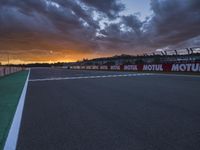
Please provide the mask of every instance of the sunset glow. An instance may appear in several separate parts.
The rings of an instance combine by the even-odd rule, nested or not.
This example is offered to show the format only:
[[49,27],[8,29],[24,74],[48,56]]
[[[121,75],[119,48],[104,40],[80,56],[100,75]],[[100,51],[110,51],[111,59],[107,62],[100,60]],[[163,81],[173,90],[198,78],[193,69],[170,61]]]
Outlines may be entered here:
[[23,64],[39,62],[49,63],[60,62],[69,62],[81,60],[85,58],[89,59],[99,57],[106,57],[115,55],[126,54],[134,55],[153,52],[159,49],[163,49],[167,50],[180,48],[200,46],[200,17],[199,0],[194,0],[190,1],[186,0],[177,0],[173,1],[167,0],[95,0],[70,0],[66,1],[62,0],[35,0],[19,1],[15,0],[11,1],[3,0],[0,4],[0,63],[5,64],[10,63],[14,64],[23,63]]

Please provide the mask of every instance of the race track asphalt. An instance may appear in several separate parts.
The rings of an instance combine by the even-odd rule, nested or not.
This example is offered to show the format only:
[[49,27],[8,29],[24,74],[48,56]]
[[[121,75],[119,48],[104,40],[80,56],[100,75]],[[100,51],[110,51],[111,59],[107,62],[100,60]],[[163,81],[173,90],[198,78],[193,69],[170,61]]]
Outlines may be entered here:
[[[188,76],[162,75],[156,74],[154,75],[141,75],[129,77],[101,78],[69,80],[57,80],[39,82],[35,81],[29,82],[20,131],[17,148],[19,150],[200,150],[200,77]],[[62,69],[56,68],[31,69],[30,80],[39,79],[63,77],[77,77],[128,74],[125,72],[87,71]]]

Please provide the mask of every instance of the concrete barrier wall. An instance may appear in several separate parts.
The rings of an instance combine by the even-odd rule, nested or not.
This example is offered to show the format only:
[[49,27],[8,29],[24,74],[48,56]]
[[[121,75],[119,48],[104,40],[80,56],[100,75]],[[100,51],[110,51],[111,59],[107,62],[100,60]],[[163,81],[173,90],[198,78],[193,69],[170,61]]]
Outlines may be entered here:
[[24,69],[21,67],[8,67],[0,66],[0,77],[11,74],[17,72],[21,71],[22,70]]
[[196,72],[200,73],[200,63],[198,62],[196,63],[174,63],[156,64],[148,64],[130,65],[119,65],[109,66],[105,65],[99,66],[71,66],[70,69],[75,69],[80,70],[78,69],[87,70],[107,70],[120,71],[118,70],[125,71],[143,71],[156,72],[154,71],[163,72]]

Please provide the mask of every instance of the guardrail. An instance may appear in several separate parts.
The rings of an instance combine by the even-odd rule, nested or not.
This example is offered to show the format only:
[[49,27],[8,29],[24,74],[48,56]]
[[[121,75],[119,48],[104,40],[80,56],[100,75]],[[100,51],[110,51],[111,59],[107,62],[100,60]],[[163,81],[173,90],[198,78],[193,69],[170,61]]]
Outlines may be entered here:
[[7,67],[4,66],[0,66],[0,77],[4,76],[17,72],[24,70],[23,69],[22,67],[11,67],[5,66]]
[[154,71],[163,72],[198,72],[199,74],[200,70],[200,63],[167,63],[163,64],[148,64],[130,65],[117,65],[111,66],[113,65],[107,66],[109,65],[97,66],[70,66],[70,69],[81,70],[102,70],[119,71],[150,71],[156,72]]

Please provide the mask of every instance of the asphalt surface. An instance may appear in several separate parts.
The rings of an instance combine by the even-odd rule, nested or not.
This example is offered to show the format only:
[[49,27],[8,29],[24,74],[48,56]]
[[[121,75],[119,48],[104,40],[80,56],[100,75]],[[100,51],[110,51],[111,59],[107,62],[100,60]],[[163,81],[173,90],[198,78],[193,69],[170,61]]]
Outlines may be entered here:
[[[29,82],[17,148],[19,150],[200,150],[200,77],[187,76],[161,75],[137,75],[139,76],[127,77],[105,78],[50,81],[36,82]],[[123,72],[83,71],[62,69],[32,69],[30,79],[38,79],[62,77],[74,77],[102,75],[127,74]]]

